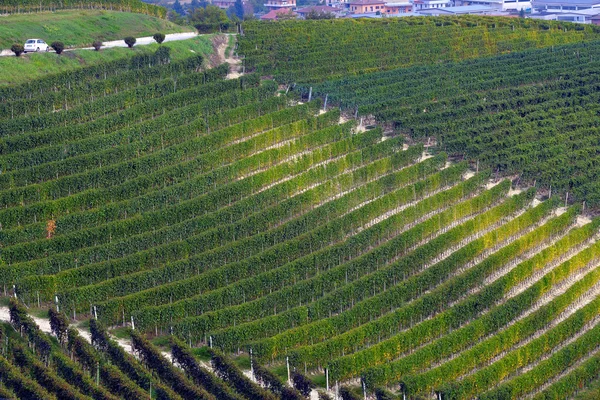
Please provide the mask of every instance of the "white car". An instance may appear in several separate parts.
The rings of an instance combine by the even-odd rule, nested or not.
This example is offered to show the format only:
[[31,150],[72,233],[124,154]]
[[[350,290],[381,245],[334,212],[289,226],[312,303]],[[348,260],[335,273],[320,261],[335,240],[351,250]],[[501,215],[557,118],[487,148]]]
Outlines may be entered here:
[[28,40],[27,40],[24,46],[24,51],[25,53],[30,52],[50,51],[50,46],[40,39],[30,39]]

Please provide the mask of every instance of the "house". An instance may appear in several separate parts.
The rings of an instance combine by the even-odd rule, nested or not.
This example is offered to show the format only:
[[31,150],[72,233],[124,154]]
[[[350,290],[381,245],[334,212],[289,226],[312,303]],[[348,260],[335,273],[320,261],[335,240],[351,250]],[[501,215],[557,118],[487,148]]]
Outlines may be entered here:
[[537,11],[555,12],[558,11],[576,11],[595,8],[600,8],[600,0],[532,0],[532,8]]
[[385,7],[385,0],[351,0],[346,4],[348,4],[348,8],[351,13],[359,14],[376,13],[382,13]]
[[413,0],[413,10],[416,11],[424,9],[441,8],[449,7],[454,5],[452,0]]
[[336,18],[341,16],[342,11],[340,8],[328,6],[311,6],[302,8],[295,11],[301,18],[305,18],[309,13],[313,12],[321,14],[325,14],[329,13],[333,14]]
[[585,24],[594,24],[594,18],[600,19],[600,8],[591,8],[575,11],[568,11],[544,12],[532,14],[529,18],[537,19],[557,21],[561,21]]
[[261,20],[268,21],[275,21],[281,18],[282,15],[284,15],[286,19],[295,18],[299,15],[295,13],[290,9],[288,8],[282,8],[278,9],[272,10],[266,14],[260,17]]
[[296,7],[296,0],[268,0],[266,1],[268,2],[263,5],[271,10],[275,10],[284,9],[291,10]]
[[495,8],[484,6],[455,6],[453,7],[447,7],[435,9],[426,9],[418,10],[416,13],[420,15],[427,16],[439,16],[450,15],[454,16],[459,15],[484,15],[495,14],[498,12]]
[[386,14],[402,14],[411,13],[413,10],[413,6],[411,2],[407,1],[403,2],[399,1],[397,2],[386,2],[384,12]]

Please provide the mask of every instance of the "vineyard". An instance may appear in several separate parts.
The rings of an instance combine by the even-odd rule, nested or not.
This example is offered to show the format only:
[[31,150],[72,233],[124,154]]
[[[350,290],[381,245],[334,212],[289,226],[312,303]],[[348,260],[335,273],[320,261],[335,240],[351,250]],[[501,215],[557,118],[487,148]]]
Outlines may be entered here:
[[[594,28],[514,19],[470,17],[397,20],[246,22],[236,52],[244,58],[245,73],[231,80],[227,63],[208,70],[200,54],[179,60],[156,53],[94,66],[0,90],[0,295],[8,315],[0,326],[0,397],[36,399],[89,399],[143,398],[160,399],[430,399],[595,398],[600,375],[600,222],[598,216],[598,66],[600,47]],[[350,29],[360,39],[346,44],[338,36]],[[371,36],[381,53],[373,54],[361,44]],[[423,44],[443,37],[439,47],[423,52]],[[400,55],[382,44],[406,48]],[[338,50],[348,58],[334,62]]]
[[146,3],[140,0],[101,0],[99,1],[81,0],[0,0],[0,14],[13,14],[37,12],[51,12],[59,10],[100,10],[121,11],[145,14],[161,18],[166,18],[167,10],[163,7],[158,6]]

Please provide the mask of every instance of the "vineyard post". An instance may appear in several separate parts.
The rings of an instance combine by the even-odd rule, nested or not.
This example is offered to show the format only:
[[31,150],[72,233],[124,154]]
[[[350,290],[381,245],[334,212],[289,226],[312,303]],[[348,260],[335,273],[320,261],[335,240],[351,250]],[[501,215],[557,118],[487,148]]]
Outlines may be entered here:
[[329,377],[328,368],[325,369],[326,379],[326,390],[328,393],[330,389],[329,386]]
[[213,348],[213,343],[212,336],[209,336],[209,347],[212,348]]
[[290,373],[289,360],[289,356],[286,356],[286,360],[287,374],[288,379],[287,380],[289,385],[291,386],[291,378]]
[[249,352],[250,356],[250,368],[251,380],[255,381],[254,377],[253,360],[253,356],[252,349],[251,347]]
[[94,318],[95,320],[99,319],[97,317],[97,309],[95,305],[93,307],[94,314]]
[[308,102],[310,102],[312,97],[312,87],[310,87],[309,91]]
[[570,193],[566,192],[565,205],[565,207],[567,207],[569,194]]
[[361,378],[362,383],[363,395],[364,400],[367,400],[366,386],[365,382],[363,378]]
[[132,330],[135,330],[135,326],[133,316],[131,316],[131,324]]
[[324,101],[323,111],[326,111],[327,103],[328,99],[328,95],[327,93]]
[[57,312],[60,312],[59,303],[58,297],[59,296],[55,295],[55,301]]
[[16,287],[13,283],[13,295],[15,299],[17,299],[16,288]]
[[97,360],[96,365],[96,386],[99,386],[100,373],[99,368],[99,363]]

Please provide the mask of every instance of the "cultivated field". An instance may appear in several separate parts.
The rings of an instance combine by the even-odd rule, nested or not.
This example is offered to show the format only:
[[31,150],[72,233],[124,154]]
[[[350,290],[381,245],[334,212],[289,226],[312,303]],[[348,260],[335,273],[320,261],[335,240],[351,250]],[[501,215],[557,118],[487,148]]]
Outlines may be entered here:
[[[379,21],[319,21],[245,24],[238,49],[245,73],[232,75],[228,64],[208,69],[202,56],[166,60],[155,52],[136,63],[116,61],[0,90],[0,243],[0,288],[10,301],[10,325],[0,330],[5,346],[0,359],[0,396],[39,398],[114,398],[299,399],[310,394],[310,378],[326,396],[394,398],[490,399],[591,397],[596,393],[600,366],[600,220],[595,218],[597,161],[596,34],[593,28],[502,19],[468,17]],[[345,62],[320,61],[323,46],[349,25],[357,23],[357,38],[369,28],[390,35],[372,45],[391,57],[369,58],[370,46],[349,45]],[[418,37],[447,37],[443,52],[423,52]],[[30,316],[50,308],[50,329],[39,329]],[[308,33],[315,40],[299,46],[290,39]],[[296,390],[287,387],[288,367]],[[407,49],[396,57],[391,45]],[[489,41],[475,46],[483,34]]]

